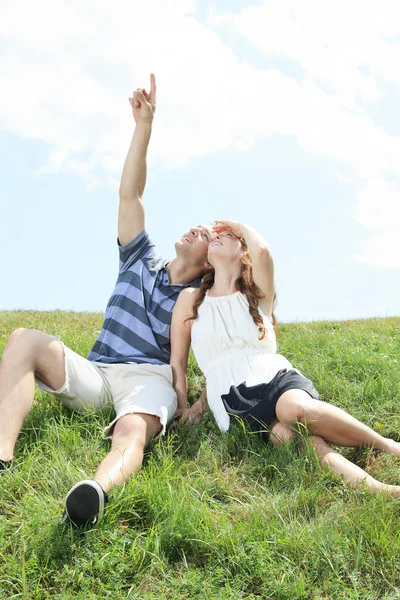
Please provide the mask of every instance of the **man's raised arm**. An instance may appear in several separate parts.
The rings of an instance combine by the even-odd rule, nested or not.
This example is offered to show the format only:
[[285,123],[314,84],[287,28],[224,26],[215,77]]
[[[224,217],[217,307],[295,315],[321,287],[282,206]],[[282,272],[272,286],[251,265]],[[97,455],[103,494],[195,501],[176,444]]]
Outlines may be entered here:
[[125,162],[122,174],[119,192],[120,198],[118,222],[118,237],[121,245],[125,245],[133,239],[144,229],[145,215],[142,198],[146,182],[147,168],[146,160],[148,146],[151,134],[153,118],[156,106],[156,87],[155,76],[151,73],[150,78],[151,82],[150,93],[143,89],[138,89],[129,100],[136,125],[128,153]]

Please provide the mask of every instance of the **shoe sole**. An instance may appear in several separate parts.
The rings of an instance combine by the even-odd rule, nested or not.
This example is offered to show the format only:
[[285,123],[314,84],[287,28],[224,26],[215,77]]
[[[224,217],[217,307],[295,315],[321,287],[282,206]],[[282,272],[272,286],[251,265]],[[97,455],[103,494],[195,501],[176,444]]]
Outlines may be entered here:
[[104,513],[105,499],[104,492],[99,484],[93,480],[84,480],[79,482],[71,488],[65,500],[66,512],[71,522],[78,527],[87,526],[92,526],[100,521]]

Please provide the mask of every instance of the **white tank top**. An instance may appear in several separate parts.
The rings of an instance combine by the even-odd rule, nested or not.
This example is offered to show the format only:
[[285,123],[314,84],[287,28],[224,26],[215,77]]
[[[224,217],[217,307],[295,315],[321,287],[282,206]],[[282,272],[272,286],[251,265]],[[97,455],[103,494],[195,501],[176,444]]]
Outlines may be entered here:
[[267,330],[264,338],[259,340],[260,333],[249,312],[247,297],[239,291],[231,295],[216,297],[209,296],[208,292],[199,308],[198,315],[192,326],[192,348],[198,364],[206,378],[208,403],[221,430],[226,432],[229,428],[229,418],[220,395],[228,393],[232,385],[236,386],[245,382],[247,386],[270,382],[282,368],[292,369],[292,365],[286,358],[276,352],[277,348],[275,332],[271,321],[259,307],[260,314]]

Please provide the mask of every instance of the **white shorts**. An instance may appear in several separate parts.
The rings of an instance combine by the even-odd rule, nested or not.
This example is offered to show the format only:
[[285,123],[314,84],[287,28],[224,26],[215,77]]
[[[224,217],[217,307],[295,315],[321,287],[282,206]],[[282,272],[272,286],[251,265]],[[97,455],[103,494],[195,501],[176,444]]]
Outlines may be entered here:
[[161,365],[129,363],[108,364],[90,361],[76,353],[60,342],[63,346],[65,359],[65,384],[58,390],[53,390],[36,378],[36,383],[40,389],[52,394],[68,407],[79,412],[92,412],[102,406],[113,405],[116,413],[115,419],[104,429],[103,437],[111,437],[113,428],[118,419],[127,414],[138,413],[154,415],[159,417],[162,427],[161,435],[165,433],[165,428],[174,416],[177,406],[177,398],[173,386],[172,370],[170,365]]

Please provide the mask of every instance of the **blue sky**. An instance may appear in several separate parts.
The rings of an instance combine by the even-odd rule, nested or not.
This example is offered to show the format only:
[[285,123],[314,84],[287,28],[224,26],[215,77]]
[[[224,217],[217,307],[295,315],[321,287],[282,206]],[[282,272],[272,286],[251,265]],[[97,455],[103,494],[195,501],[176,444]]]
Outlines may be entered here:
[[158,105],[150,148],[148,180],[144,198],[149,232],[165,257],[173,256],[175,242],[191,225],[220,218],[244,220],[264,234],[275,256],[278,298],[277,317],[282,321],[359,318],[400,315],[400,195],[400,132],[398,68],[400,52],[400,27],[395,3],[383,2],[379,18],[359,1],[350,8],[345,2],[330,4],[310,2],[233,2],[228,13],[223,2],[152,2],[142,6],[119,0],[115,12],[126,16],[122,23],[112,16],[105,2],[90,3],[86,14],[77,2],[64,3],[41,0],[35,10],[26,2],[4,3],[0,9],[0,72],[6,88],[0,103],[0,168],[1,186],[0,255],[0,309],[77,310],[103,311],[116,279],[118,259],[116,237],[119,177],[134,125],[127,98],[137,86],[147,86],[150,70],[155,72],[158,84]]

